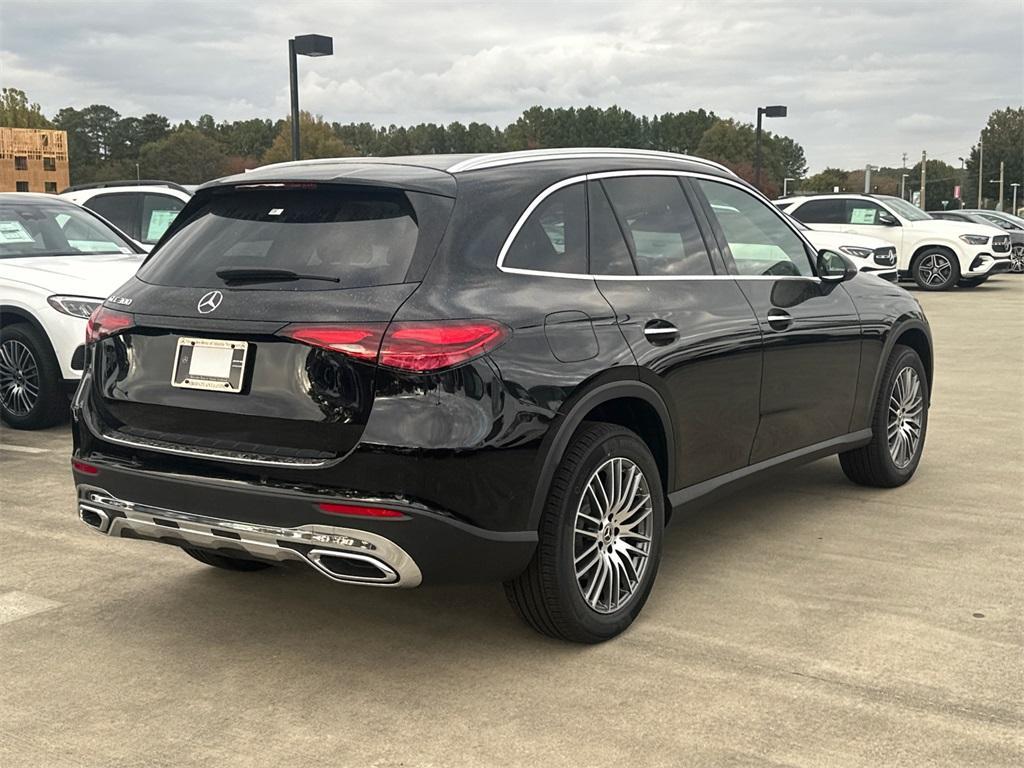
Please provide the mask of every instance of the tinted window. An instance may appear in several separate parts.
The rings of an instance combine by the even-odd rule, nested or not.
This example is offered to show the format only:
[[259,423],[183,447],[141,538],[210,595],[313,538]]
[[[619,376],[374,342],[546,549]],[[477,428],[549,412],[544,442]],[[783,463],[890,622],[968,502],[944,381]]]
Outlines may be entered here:
[[132,247],[104,223],[88,212],[68,204],[26,204],[13,202],[0,205],[0,258],[30,256],[73,255],[88,253],[135,253]]
[[85,206],[102,216],[124,232],[139,240],[138,211],[139,195],[135,193],[98,194],[85,202]]
[[775,208],[762,202],[747,192],[728,184],[698,179],[698,184],[706,196],[723,231],[738,273],[742,275],[813,275],[811,264],[803,242],[785,222]]
[[677,178],[670,176],[632,176],[606,179],[601,182],[620,221],[635,262],[638,274],[650,276],[703,275],[713,273],[710,259],[693,214]]
[[503,265],[513,268],[552,272],[580,274],[586,274],[586,211],[585,188],[581,182],[558,190],[547,197],[537,206],[521,227],[504,259]]
[[589,182],[588,189],[590,232],[590,272],[596,275],[635,275],[636,271],[621,227],[612,209],[605,192],[600,182]]
[[846,223],[845,199],[835,199],[823,198],[805,202],[794,210],[792,215],[799,220],[807,223],[836,224]]
[[[158,257],[147,261],[138,276],[157,285],[218,286],[225,282],[215,274],[220,268],[270,268],[340,278],[340,287],[362,287],[403,282],[410,265],[418,237],[418,227],[412,206],[404,193],[393,190],[348,187],[335,190],[246,190],[213,196],[159,248]],[[331,283],[301,280],[288,283],[289,288],[322,289]],[[282,283],[270,283],[269,287],[281,289]]]
[[141,240],[149,244],[156,243],[168,228],[184,205],[183,201],[174,196],[148,193],[143,196],[142,205],[141,230]]

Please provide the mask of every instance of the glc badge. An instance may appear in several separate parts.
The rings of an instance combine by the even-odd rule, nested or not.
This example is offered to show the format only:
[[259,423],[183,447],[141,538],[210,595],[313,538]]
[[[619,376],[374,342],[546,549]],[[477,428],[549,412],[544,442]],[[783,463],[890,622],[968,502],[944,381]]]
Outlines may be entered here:
[[197,307],[198,311],[203,314],[209,313],[217,309],[220,305],[223,299],[223,294],[218,290],[214,290],[205,294],[199,301]]

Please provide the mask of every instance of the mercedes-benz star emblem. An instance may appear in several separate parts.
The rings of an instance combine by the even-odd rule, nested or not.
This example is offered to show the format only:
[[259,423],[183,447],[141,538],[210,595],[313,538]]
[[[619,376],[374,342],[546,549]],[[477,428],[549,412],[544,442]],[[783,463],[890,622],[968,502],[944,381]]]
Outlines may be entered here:
[[223,294],[218,290],[213,290],[203,295],[198,303],[197,308],[200,313],[207,314],[217,309],[223,301]]

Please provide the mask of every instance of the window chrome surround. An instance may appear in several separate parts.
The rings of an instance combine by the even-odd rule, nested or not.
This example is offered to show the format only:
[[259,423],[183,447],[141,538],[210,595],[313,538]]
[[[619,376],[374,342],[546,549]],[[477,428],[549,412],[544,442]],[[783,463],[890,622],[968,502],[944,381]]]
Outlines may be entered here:
[[[496,265],[498,269],[504,273],[556,278],[613,281],[692,281],[728,279],[735,280],[808,280],[820,283],[820,279],[816,274],[806,275],[752,275],[730,274],[655,276],[579,274],[529,269],[504,266],[504,261],[517,235],[535,209],[550,195],[570,185],[608,178],[643,176],[669,176],[704,179],[733,186],[749,194],[776,212],[777,217],[785,224],[812,253],[818,252],[798,228],[791,223],[786,216],[781,214],[766,196],[738,181],[713,175],[696,172],[655,169],[643,170],[635,170],[598,172],[571,177],[555,183],[545,189],[533,200],[520,217],[507,237],[499,253]],[[815,265],[809,259],[813,271]]]
[[447,172],[454,173],[551,160],[574,159],[600,159],[604,158],[621,159],[652,158],[694,163],[717,169],[734,176],[734,172],[723,165],[703,158],[682,154],[652,150],[625,148],[582,148],[562,149],[551,149],[529,150],[514,152],[484,154],[463,160],[447,168]]

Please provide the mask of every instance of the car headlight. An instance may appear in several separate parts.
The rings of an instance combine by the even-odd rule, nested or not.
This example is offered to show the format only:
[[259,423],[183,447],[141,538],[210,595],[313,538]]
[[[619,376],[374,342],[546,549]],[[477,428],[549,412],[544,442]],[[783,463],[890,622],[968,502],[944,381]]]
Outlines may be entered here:
[[849,256],[860,258],[867,258],[873,255],[873,250],[869,248],[850,246],[840,246],[839,250]]
[[980,235],[967,234],[959,236],[961,240],[969,244],[976,245],[983,245],[987,244],[989,240],[988,236]]
[[88,319],[94,310],[103,303],[103,299],[90,297],[72,296],[52,295],[47,300],[51,307],[64,314],[85,319]]

